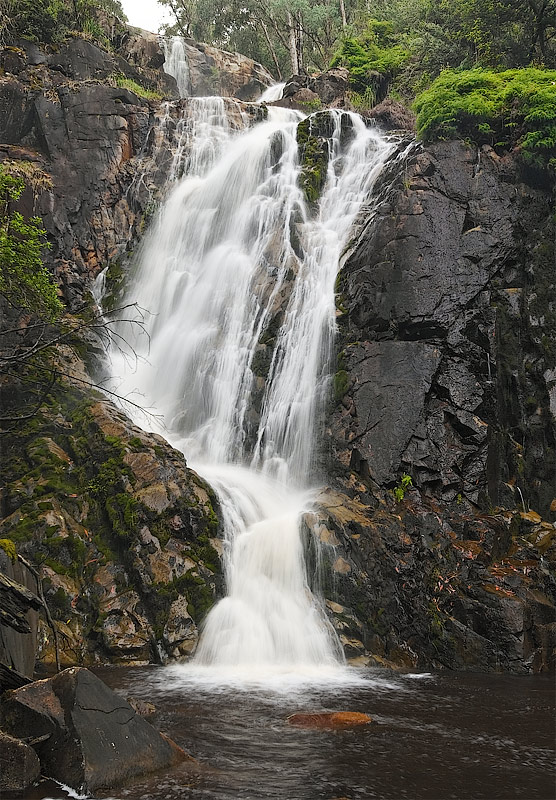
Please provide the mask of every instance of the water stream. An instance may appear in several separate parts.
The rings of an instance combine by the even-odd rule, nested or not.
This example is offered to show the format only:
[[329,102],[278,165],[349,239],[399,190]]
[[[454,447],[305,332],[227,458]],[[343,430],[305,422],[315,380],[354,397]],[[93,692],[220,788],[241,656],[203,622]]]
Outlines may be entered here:
[[[334,283],[344,248],[357,217],[395,144],[364,124],[359,116],[340,111],[327,112],[329,158],[325,183],[318,207],[309,207],[301,187],[297,127],[303,114],[269,106],[267,120],[253,124],[240,106],[217,97],[187,100],[179,145],[170,176],[176,178],[144,242],[127,297],[149,311],[145,324],[148,335],[132,340],[140,358],[133,372],[113,354],[113,374],[120,377],[117,391],[129,397],[138,392],[144,404],[162,414],[164,435],[187,456],[188,461],[216,490],[222,507],[227,595],[210,611],[193,664],[225,679],[230,674],[312,673],[342,667],[344,657],[320,602],[309,590],[299,532],[299,520],[319,482],[315,425],[326,403],[335,323]],[[230,123],[231,116],[244,120],[243,131]],[[266,360],[265,371],[256,366],[257,360]]]

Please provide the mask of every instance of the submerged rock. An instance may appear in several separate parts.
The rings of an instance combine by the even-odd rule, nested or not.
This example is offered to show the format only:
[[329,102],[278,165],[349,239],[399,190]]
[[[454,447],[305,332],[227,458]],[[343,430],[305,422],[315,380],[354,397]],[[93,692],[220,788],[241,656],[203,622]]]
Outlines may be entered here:
[[2,710],[2,726],[11,733],[25,737],[35,737],[48,735],[48,739],[37,746],[43,774],[74,788],[90,792],[98,788],[115,786],[133,777],[171,766],[191,758],[173,742],[160,734],[133,709],[129,703],[106,686],[100,679],[84,668],[70,668],[49,679],[38,681],[6,694]]
[[298,713],[291,715],[287,718],[288,723],[297,727],[316,729],[324,729],[339,730],[368,725],[373,721],[369,714],[358,712],[320,712],[318,713]]

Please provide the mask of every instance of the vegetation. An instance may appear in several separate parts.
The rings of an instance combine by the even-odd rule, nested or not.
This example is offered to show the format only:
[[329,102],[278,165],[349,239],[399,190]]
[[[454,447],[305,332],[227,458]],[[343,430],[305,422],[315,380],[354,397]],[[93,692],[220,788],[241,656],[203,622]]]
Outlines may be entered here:
[[46,232],[39,217],[25,218],[19,211],[11,210],[11,204],[21,198],[25,188],[25,181],[14,170],[10,173],[5,165],[0,165],[0,292],[10,304],[39,314],[47,320],[52,321],[60,315],[63,307],[57,295],[57,290],[52,278],[42,261],[42,250],[48,246],[46,240]]
[[162,99],[161,93],[154,90],[151,90],[142,86],[133,80],[125,77],[124,75],[116,75],[114,81],[118,87],[127,89],[133,92],[140,97],[152,100],[158,100]]
[[391,79],[398,75],[403,66],[409,61],[410,53],[401,45],[395,43],[393,23],[371,19],[368,24],[367,29],[358,37],[347,37],[343,39],[339,48],[331,62],[331,67],[340,66],[346,66],[350,73],[350,82],[357,93],[363,93],[372,85],[373,73],[378,73]]
[[408,489],[413,486],[412,479],[410,475],[404,473],[401,478],[400,482],[393,490],[393,494],[397,502],[401,502],[403,500]]
[[372,64],[372,69],[393,75],[399,72],[398,91],[410,95],[427,85],[445,68],[467,69],[479,66],[500,69],[543,65],[550,68],[556,65],[556,0],[373,0],[249,0],[160,0],[173,11],[176,21],[169,31],[241,52],[261,62],[279,78],[308,69],[325,69],[332,59],[353,69],[353,80],[361,84],[357,91],[365,91],[359,79]]
[[0,45],[21,38],[52,44],[60,43],[71,32],[79,32],[105,42],[105,37],[97,18],[98,12],[107,12],[122,20],[127,20],[119,0],[0,0]]
[[556,72],[534,68],[508,70],[500,72],[478,68],[459,72],[446,69],[427,90],[420,94],[415,102],[418,132],[423,139],[448,138],[457,135],[469,136],[475,142],[483,142],[502,146],[513,145],[518,147],[527,162],[539,166],[556,165]]

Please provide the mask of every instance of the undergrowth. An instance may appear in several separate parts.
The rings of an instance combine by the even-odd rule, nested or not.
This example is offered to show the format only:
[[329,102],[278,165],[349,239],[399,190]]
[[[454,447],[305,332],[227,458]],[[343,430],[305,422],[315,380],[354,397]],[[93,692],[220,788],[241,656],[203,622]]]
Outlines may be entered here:
[[556,168],[556,71],[531,68],[496,71],[478,68],[464,71],[446,70],[424,91],[415,99],[414,108],[417,113],[417,128],[420,138],[425,141],[453,138],[458,136],[467,137],[479,144],[487,143],[499,147],[516,147],[525,162],[531,166]]

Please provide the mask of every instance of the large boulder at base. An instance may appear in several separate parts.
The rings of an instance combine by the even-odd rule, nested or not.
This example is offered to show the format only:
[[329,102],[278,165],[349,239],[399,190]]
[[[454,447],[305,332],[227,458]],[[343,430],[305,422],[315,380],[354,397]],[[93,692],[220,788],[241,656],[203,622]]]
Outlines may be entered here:
[[49,679],[38,681],[5,694],[2,711],[2,727],[10,733],[24,738],[49,735],[48,739],[37,746],[43,774],[75,788],[90,792],[100,787],[109,787],[120,784],[130,778],[168,767],[189,758],[178,746],[161,735],[132,708],[125,700],[110,689],[97,677],[85,668],[70,668]]
[[0,795],[4,798],[8,798],[12,794],[19,794],[26,790],[40,775],[40,762],[34,750],[27,744],[0,731]]

